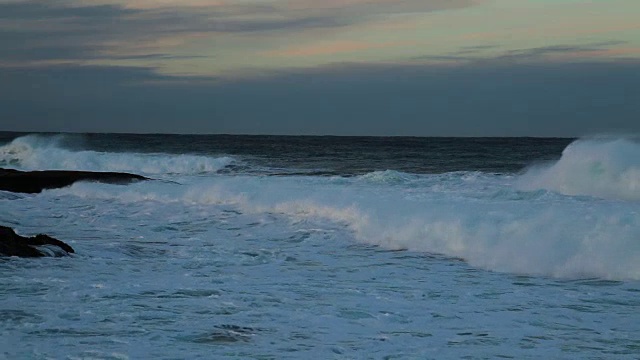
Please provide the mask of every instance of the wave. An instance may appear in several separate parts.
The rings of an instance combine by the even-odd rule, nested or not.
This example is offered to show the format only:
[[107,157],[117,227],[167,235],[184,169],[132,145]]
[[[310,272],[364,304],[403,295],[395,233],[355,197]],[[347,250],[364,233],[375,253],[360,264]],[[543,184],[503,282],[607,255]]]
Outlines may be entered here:
[[640,200],[640,143],[629,138],[602,138],[598,139],[581,139],[570,144],[563,152],[561,157],[558,161],[529,168],[519,179],[515,185],[520,189],[525,191],[540,189],[552,190],[565,195],[582,195],[598,197],[607,199]]
[[76,151],[65,149],[62,145],[64,139],[63,135],[53,136],[28,135],[15,139],[11,142],[0,147],[0,167],[8,167],[26,170],[77,170],[100,171],[119,171],[140,173],[149,175],[170,174],[191,174],[214,173],[234,163],[234,159],[230,157],[213,157],[184,154],[180,155],[156,153],[128,153],[102,152],[86,150]]
[[[463,172],[429,175],[410,174],[394,171],[378,171],[355,177],[333,177],[299,176],[281,177],[238,175],[231,177],[189,177],[182,185],[160,182],[137,183],[126,187],[101,184],[79,183],[67,188],[48,191],[40,196],[62,198],[68,196],[105,201],[105,206],[152,206],[168,212],[179,212],[194,206],[203,212],[219,207],[232,207],[242,213],[259,219],[276,217],[296,231],[300,226],[330,229],[357,241],[390,249],[403,249],[464,259],[474,266],[495,271],[566,278],[640,279],[640,218],[635,200],[639,200],[640,145],[632,139],[583,139],[570,144],[557,162],[530,168],[519,177],[475,172]],[[208,168],[215,171],[233,159],[159,154],[104,153],[89,151],[72,151],[60,146],[60,139],[26,136],[0,147],[0,163],[23,167],[130,171],[150,173],[198,173]],[[563,195],[588,195],[593,197],[576,197]]]
[[385,184],[390,184],[407,183],[416,180],[418,177],[418,175],[392,170],[386,170],[384,171],[375,171],[359,176],[359,179],[364,182],[376,183]]
[[[574,198],[551,193],[531,199],[518,196],[505,196],[501,198],[454,196],[418,191],[412,185],[386,187],[383,192],[378,185],[353,186],[361,180],[353,179],[353,184],[335,183],[329,178],[287,178],[236,176],[204,179],[196,183],[181,186],[159,183],[137,184],[124,188],[110,185],[80,184],[51,192],[55,196],[67,195],[154,207],[161,203],[166,210],[195,206],[204,212],[209,207],[232,207],[241,213],[261,219],[274,216],[285,220],[294,229],[298,226],[331,229],[357,241],[390,249],[402,249],[464,259],[473,266],[494,271],[565,278],[598,278],[616,280],[631,279],[640,280],[640,217],[634,202]],[[475,185],[475,192],[483,192],[483,183]],[[504,187],[503,192],[519,193],[512,188]]]

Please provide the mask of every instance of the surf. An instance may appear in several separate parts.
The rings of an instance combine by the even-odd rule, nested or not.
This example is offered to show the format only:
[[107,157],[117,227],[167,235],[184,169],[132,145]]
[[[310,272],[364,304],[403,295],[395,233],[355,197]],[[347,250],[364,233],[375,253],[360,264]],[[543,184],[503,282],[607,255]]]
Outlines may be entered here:
[[104,152],[88,150],[72,150],[64,146],[65,135],[50,136],[34,135],[27,135],[16,139],[0,147],[0,167],[6,167],[21,170],[76,170],[122,172],[131,172],[146,175],[190,175],[215,173],[236,162],[232,156],[221,156],[217,157],[186,154],[147,153],[113,152]]
[[640,143],[636,138],[596,138],[581,139],[572,143],[564,150],[560,159],[554,162],[532,166],[520,177],[516,187],[528,191],[539,189],[551,190],[566,195],[578,195],[591,196],[609,199],[631,200],[635,201],[640,200]]
[[[130,206],[167,208],[168,214],[190,210],[215,213],[221,208],[230,209],[255,219],[276,217],[283,227],[323,228],[340,233],[345,240],[378,246],[384,249],[443,255],[452,258],[461,258],[476,267],[492,271],[563,278],[597,278],[615,280],[640,279],[640,220],[635,203],[566,196],[555,192],[523,192],[512,187],[508,177],[501,177],[490,187],[486,177],[456,177],[437,175],[422,175],[405,184],[363,181],[367,176],[342,179],[338,182],[329,177],[301,177],[238,176],[199,178],[182,185],[158,183],[150,184],[134,184],[124,189],[111,185],[81,184],[50,192],[50,196],[63,197],[69,196]],[[463,187],[456,181],[466,181]]]
[[503,174],[474,171],[462,171],[434,174],[415,174],[394,170],[374,171],[358,176],[268,176],[264,174],[236,173],[229,176],[216,176],[220,170],[237,160],[232,157],[221,157],[180,154],[98,152],[91,150],[71,150],[56,137],[25,136],[0,147],[0,164],[24,168],[44,168],[128,171],[145,174],[158,174],[169,179],[179,178],[179,183],[153,182],[122,187],[107,185],[80,183],[64,189],[47,191],[41,196],[100,203],[108,208],[131,207],[166,209],[167,216],[196,208],[203,212],[215,213],[222,206],[257,219],[274,216],[285,226],[296,230],[300,224],[313,224],[317,228],[328,228],[343,234],[344,239],[388,249],[435,254],[464,259],[471,265],[492,271],[566,278],[640,279],[640,218],[637,205],[640,146],[634,139],[582,139],[569,144],[558,160],[530,167],[520,174]]

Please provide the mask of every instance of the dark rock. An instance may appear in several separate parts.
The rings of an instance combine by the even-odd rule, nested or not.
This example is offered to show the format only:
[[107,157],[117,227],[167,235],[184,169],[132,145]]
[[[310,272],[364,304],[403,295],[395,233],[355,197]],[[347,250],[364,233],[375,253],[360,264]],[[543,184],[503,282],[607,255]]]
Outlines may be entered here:
[[75,252],[72,247],[65,243],[49,236],[41,234],[34,237],[27,238],[16,234],[14,230],[8,227],[0,226],[0,256],[36,257],[51,256],[64,256]]
[[70,171],[59,170],[33,171],[28,172],[9,169],[0,168],[0,190],[24,193],[38,193],[45,189],[59,188],[68,186],[78,181],[91,181],[116,184],[127,184],[135,181],[148,180],[150,179],[140,175],[127,173],[113,172]]

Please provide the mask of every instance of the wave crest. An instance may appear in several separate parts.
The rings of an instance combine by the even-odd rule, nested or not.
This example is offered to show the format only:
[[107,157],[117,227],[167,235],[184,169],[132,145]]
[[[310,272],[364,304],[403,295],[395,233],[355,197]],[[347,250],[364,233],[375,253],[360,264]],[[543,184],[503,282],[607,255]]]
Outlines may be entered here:
[[[496,271],[567,278],[640,279],[640,220],[635,203],[618,201],[579,201],[552,193],[533,199],[521,199],[517,196],[504,196],[499,199],[463,196],[445,196],[421,188],[417,197],[413,185],[387,187],[381,192],[378,185],[358,186],[333,182],[328,177],[323,183],[313,179],[238,176],[198,179],[197,183],[178,187],[163,183],[133,184],[125,189],[112,185],[78,183],[69,188],[50,191],[56,196],[65,195],[112,200],[143,206],[155,206],[159,203],[178,212],[181,207],[230,207],[243,214],[261,219],[266,215],[288,219],[294,228],[298,224],[335,230],[361,242],[389,249],[403,249],[465,259],[473,266]],[[308,186],[309,181],[315,181],[312,192]],[[505,192],[518,193],[505,186]],[[474,185],[477,190],[483,187],[482,183]]]
[[215,173],[236,161],[230,157],[214,157],[182,154],[178,155],[157,153],[133,153],[101,152],[88,150],[76,151],[65,149],[61,144],[64,136],[50,136],[28,135],[15,139],[10,143],[0,146],[0,167],[9,167],[26,170],[77,170],[100,171],[119,171],[141,173],[150,175],[169,174],[190,174]]
[[554,191],[566,195],[582,195],[598,197],[607,199],[640,200],[640,143],[630,139],[584,139],[573,142],[564,150],[560,159],[554,163],[532,167],[518,179],[516,186],[524,191],[543,189]]

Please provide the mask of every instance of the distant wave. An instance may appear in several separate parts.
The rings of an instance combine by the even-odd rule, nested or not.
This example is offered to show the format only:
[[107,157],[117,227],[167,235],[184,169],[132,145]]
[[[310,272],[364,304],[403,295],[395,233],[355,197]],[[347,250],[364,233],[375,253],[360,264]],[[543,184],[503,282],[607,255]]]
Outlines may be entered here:
[[54,136],[28,135],[13,140],[10,144],[0,146],[0,167],[9,167],[28,170],[41,170],[45,169],[68,170],[111,171],[123,171],[153,175],[162,174],[189,174],[214,173],[233,163],[234,159],[230,157],[214,157],[191,155],[173,155],[157,153],[146,154],[138,153],[99,152],[87,150],[77,151],[66,149],[61,145],[64,136]]
[[569,145],[563,152],[562,156],[557,162],[531,167],[526,173],[522,175],[517,183],[518,189],[527,190],[546,189],[569,195],[585,195],[609,199],[640,200],[640,143],[628,138],[580,139]]
[[402,183],[406,183],[417,179],[419,175],[392,170],[386,170],[384,171],[376,171],[365,174],[360,176],[360,180],[367,182],[376,183],[387,184]]

